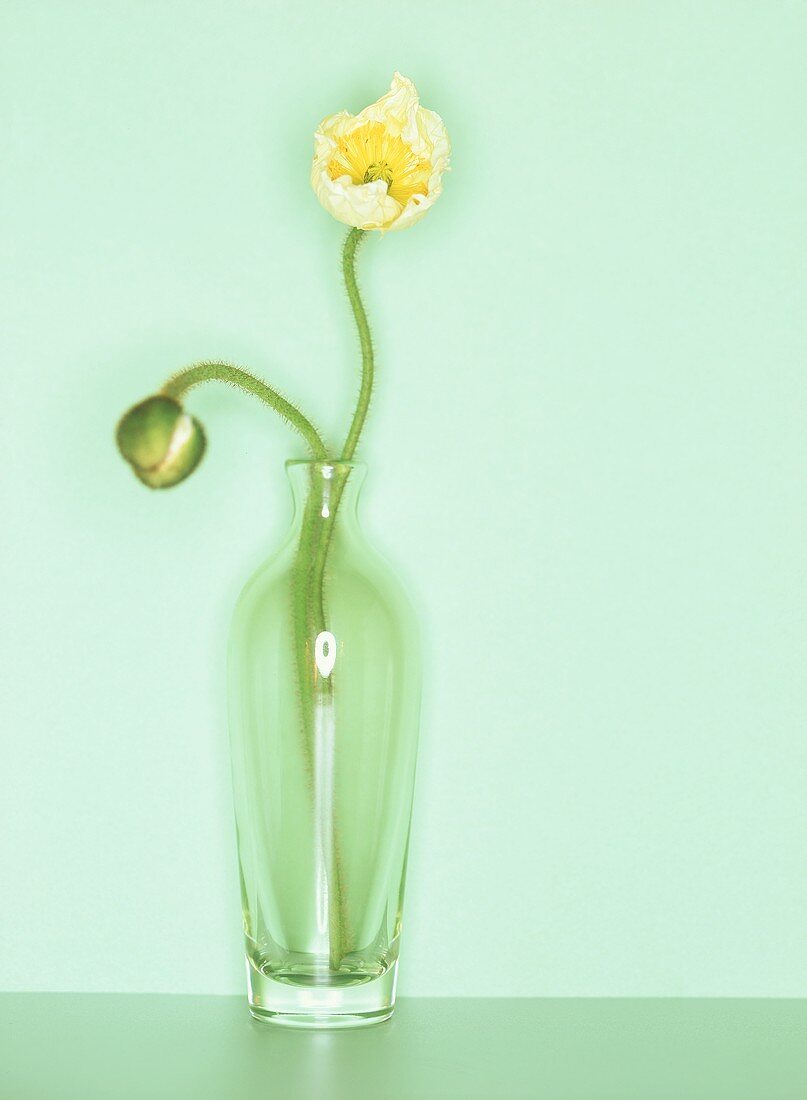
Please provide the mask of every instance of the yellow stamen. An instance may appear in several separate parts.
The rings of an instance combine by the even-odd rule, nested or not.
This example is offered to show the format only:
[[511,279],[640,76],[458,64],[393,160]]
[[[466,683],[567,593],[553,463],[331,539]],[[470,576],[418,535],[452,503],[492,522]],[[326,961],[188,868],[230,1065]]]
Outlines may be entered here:
[[413,194],[428,194],[428,180],[431,167],[429,161],[419,158],[400,136],[392,135],[381,122],[369,122],[339,140],[338,146],[328,166],[328,172],[332,180],[348,174],[354,183],[361,184],[380,179],[387,183],[388,194],[404,207]]

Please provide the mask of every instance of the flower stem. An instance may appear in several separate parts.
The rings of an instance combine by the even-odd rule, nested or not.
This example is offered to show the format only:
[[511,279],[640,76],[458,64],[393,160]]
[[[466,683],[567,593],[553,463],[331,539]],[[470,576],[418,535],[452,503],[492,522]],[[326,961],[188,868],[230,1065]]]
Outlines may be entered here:
[[361,298],[356,277],[356,253],[359,246],[368,234],[364,231],[352,227],[347,236],[343,247],[342,262],[343,277],[360,339],[362,362],[361,386],[356,408],[342,454],[342,461],[350,461],[355,453],[367,415],[371,399],[374,379],[374,359],[371,333],[367,317]]
[[[359,246],[367,236],[367,232],[354,227],[349,230],[342,250],[342,268],[345,285],[359,336],[362,360],[361,382],[359,396],[341,458],[341,462],[350,462],[354,454],[369,410],[374,380],[374,354],[369,323],[359,290],[356,275],[356,254]],[[314,581],[317,589],[321,619],[325,619],[324,588],[324,577],[330,543],[341,498],[350,470],[335,478],[329,519],[320,529],[320,536],[315,549]]]
[[[311,655],[306,642],[327,628],[327,604],[325,596],[326,567],[340,501],[349,474],[348,470],[339,472],[334,479],[332,493],[327,516],[320,516],[314,475],[301,531],[293,589],[296,658],[301,696],[301,715],[309,777],[313,776],[315,705],[308,696]],[[345,285],[359,335],[362,359],[361,386],[356,408],[342,454],[342,461],[349,462],[354,454],[369,410],[374,378],[374,360],[370,328],[357,284],[355,262],[357,249],[367,234],[353,227],[347,234],[342,253],[342,268]],[[322,824],[330,839],[325,854],[328,884],[329,967],[339,971],[342,960],[351,947],[346,890],[341,864],[339,832],[332,805],[330,810],[331,820]],[[325,713],[332,708],[336,674],[325,681],[319,703]]]
[[233,385],[258,398],[275,411],[303,437],[314,458],[323,459],[327,458],[327,448],[320,434],[310,421],[298,408],[265,382],[245,370],[222,361],[203,361],[185,368],[172,376],[162,388],[161,393],[166,396],[178,399],[194,387],[209,381],[221,381]]
[[[345,285],[359,336],[362,360],[361,381],[359,396],[341,458],[341,462],[350,462],[354,454],[369,410],[374,381],[374,354],[369,323],[359,290],[356,275],[356,254],[359,246],[367,236],[367,232],[354,227],[350,229],[345,240],[342,253],[342,268]],[[319,538],[315,548],[314,578],[321,618],[325,620],[324,577],[330,543],[341,498],[350,470],[334,479],[333,493],[328,521],[321,526]]]

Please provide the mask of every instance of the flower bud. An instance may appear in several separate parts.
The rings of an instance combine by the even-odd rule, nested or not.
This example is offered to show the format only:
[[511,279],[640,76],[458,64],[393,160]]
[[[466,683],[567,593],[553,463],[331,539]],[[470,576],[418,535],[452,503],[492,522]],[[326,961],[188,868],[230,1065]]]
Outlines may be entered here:
[[120,452],[142,482],[152,488],[167,488],[177,484],[189,476],[200,462],[205,450],[206,440],[201,424],[184,411],[180,403],[173,398],[163,395],[157,395],[148,398],[127,411],[118,424],[116,438]]

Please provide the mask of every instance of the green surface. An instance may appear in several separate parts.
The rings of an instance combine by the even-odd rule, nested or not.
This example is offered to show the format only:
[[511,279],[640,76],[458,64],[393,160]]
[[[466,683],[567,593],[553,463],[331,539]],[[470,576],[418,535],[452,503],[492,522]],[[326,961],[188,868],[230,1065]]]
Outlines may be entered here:
[[399,68],[446,121],[456,151],[441,199],[420,225],[367,242],[359,261],[378,352],[378,387],[361,455],[368,463],[365,522],[420,607],[425,643],[425,706],[401,962],[404,995],[807,995],[807,553],[807,342],[805,218],[807,5],[799,0],[412,0],[407,5],[327,0],[4,0],[0,12],[0,358],[3,539],[0,725],[0,988],[242,993],[243,963],[225,713],[225,640],[240,585],[283,539],[291,518],[282,462],[299,444],[259,403],[222,385],[191,392],[187,409],[204,424],[210,448],[196,475],[164,495],[139,486],[114,449],[116,419],[184,363],[219,355],[264,373],[333,434],[347,423],[358,386],[358,349],[338,268],[343,229],[322,210],[308,184],[314,128],[326,113],[373,102]]
[[404,999],[390,1022],[363,1031],[336,1033],[292,1033],[250,1020],[242,998],[214,997],[20,994],[0,996],[0,1083],[8,1100],[183,1100],[187,1098],[316,1098],[320,1100],[453,1100],[522,1100],[802,1100],[807,1090],[807,1002],[779,1000],[674,1000]]

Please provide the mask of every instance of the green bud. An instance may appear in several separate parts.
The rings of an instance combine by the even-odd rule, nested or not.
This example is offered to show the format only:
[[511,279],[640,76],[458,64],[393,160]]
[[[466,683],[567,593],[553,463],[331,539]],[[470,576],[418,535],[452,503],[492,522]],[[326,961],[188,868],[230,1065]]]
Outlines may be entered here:
[[189,476],[200,462],[205,450],[206,440],[201,424],[184,411],[180,403],[174,399],[163,395],[155,395],[136,405],[125,413],[118,425],[116,435],[117,443],[123,457],[132,467],[137,477],[151,488],[167,488],[177,484]]

